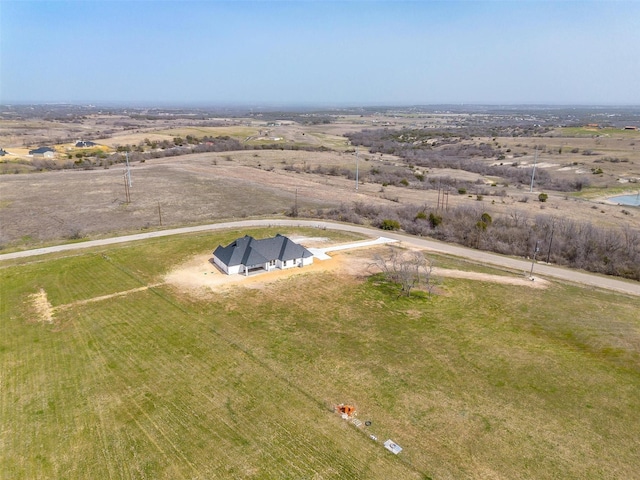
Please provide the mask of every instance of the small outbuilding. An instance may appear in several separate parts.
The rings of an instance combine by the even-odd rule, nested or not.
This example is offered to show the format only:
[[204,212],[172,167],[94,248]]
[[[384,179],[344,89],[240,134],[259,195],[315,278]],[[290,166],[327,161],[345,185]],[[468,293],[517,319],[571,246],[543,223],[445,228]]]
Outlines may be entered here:
[[238,239],[225,247],[219,245],[213,253],[214,263],[227,274],[241,274],[248,275],[252,272],[263,271],[270,271],[276,269],[284,269],[307,266],[313,263],[313,255],[309,250],[278,233],[275,237],[257,240],[248,235]]

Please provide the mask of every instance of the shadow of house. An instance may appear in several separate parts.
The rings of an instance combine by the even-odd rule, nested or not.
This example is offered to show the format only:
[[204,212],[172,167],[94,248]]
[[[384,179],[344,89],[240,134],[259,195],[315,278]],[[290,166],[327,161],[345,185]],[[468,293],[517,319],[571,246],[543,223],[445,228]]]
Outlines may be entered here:
[[241,274],[248,275],[253,272],[302,267],[313,263],[313,254],[305,248],[284,236],[277,234],[275,237],[257,240],[250,236],[245,236],[236,240],[225,247],[219,245],[213,253],[213,263],[228,274]]

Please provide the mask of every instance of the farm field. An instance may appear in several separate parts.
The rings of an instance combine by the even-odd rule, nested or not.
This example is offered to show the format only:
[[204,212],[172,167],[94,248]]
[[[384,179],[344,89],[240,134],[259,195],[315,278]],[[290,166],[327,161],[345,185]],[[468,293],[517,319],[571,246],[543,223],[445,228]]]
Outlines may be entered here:
[[[166,282],[166,275],[184,263],[246,233],[259,237],[275,234],[274,228],[180,236],[0,265],[1,286],[0,391],[0,476],[4,478],[500,478],[635,478],[640,431],[637,409],[640,399],[640,299],[552,282],[543,289],[443,277],[434,296],[398,297],[388,284],[360,269],[314,269],[251,288],[240,286],[223,290],[188,289]],[[360,421],[371,420],[371,425],[358,427],[333,413],[333,404],[354,403]],[[375,249],[341,253],[340,263],[362,266]],[[478,271],[479,267],[453,258],[436,258],[437,266]],[[397,457],[385,450],[381,443],[390,437],[404,449]],[[328,242],[340,243],[358,238],[347,234],[327,231]],[[317,229],[281,232],[317,236]],[[506,274],[482,266],[483,272]]]

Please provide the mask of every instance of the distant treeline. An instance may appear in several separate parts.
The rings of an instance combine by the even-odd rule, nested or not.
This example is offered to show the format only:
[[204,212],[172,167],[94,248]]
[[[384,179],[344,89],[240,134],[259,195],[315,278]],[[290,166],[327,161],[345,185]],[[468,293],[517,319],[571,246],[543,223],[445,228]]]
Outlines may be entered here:
[[[462,170],[486,176],[494,176],[502,178],[508,183],[524,185],[529,184],[533,171],[532,167],[521,168],[517,161],[507,161],[504,153],[489,143],[483,142],[476,144],[465,143],[464,140],[471,139],[475,134],[446,131],[375,129],[346,134],[352,144],[366,146],[371,154],[381,153],[394,155],[403,159],[408,165],[424,168],[448,168]],[[579,176],[571,180],[553,178],[547,170],[539,169],[535,173],[536,185],[540,188],[561,191],[580,191],[590,183],[587,176]],[[486,161],[493,158],[493,162]],[[514,129],[510,126],[509,131]]]
[[101,155],[94,157],[84,157],[74,160],[69,158],[65,161],[58,161],[47,159],[24,160],[16,162],[33,167],[36,171],[70,169],[93,169],[99,167],[107,168],[113,165],[125,162],[127,153],[131,162],[143,162],[150,159],[170,157],[198,153],[249,150],[294,150],[318,152],[331,151],[325,146],[309,146],[294,144],[281,143],[250,145],[245,145],[236,139],[226,136],[196,138],[188,136],[184,139],[177,137],[173,141],[165,140],[158,142],[149,142],[150,151],[145,151],[145,142],[139,145],[132,145],[118,146],[116,153],[109,155]]
[[370,224],[383,229],[401,229],[410,234],[425,236],[470,247],[502,254],[531,258],[537,245],[537,260],[640,281],[640,231],[627,227],[619,229],[605,228],[547,215],[530,216],[515,209],[511,214],[492,217],[479,205],[454,207],[445,210],[416,205],[407,205],[394,208],[356,203],[352,205],[343,204],[339,208],[319,210],[311,214],[318,217],[360,224]]

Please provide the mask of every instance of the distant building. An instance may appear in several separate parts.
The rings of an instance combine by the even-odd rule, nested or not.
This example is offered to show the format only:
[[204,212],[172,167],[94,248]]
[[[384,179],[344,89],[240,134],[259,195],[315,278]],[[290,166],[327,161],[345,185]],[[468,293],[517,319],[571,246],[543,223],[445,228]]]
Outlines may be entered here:
[[55,150],[53,148],[49,147],[40,147],[40,148],[32,150],[29,151],[29,155],[40,157],[49,158],[54,158],[55,154]]
[[625,126],[624,129],[627,130],[638,130],[638,127],[636,126]]
[[225,247],[219,245],[213,253],[214,263],[226,273],[230,275],[239,273],[247,275],[251,272],[260,271],[270,271],[276,269],[285,269],[313,264],[313,254],[305,248],[284,236],[278,234],[272,238],[257,240],[250,236],[243,236]]
[[97,145],[96,143],[89,141],[78,141],[75,145],[75,147],[82,148],[92,147]]

